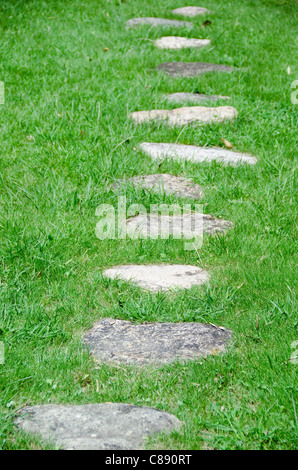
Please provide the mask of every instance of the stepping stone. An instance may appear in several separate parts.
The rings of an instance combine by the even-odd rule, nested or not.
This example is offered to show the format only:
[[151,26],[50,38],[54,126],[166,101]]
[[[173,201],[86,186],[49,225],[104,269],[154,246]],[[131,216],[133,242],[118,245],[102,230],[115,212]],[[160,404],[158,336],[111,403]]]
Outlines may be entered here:
[[212,43],[209,39],[202,39],[188,38],[172,36],[167,36],[159,39],[155,40],[155,44],[158,48],[167,49],[175,49],[173,50],[188,48],[202,48]]
[[188,239],[198,237],[202,237],[203,233],[210,235],[220,232],[225,232],[232,227],[232,223],[226,220],[213,218],[211,215],[198,213],[193,212],[193,213],[173,215],[150,214],[140,215],[127,219],[126,224],[126,233],[132,238],[147,238],[156,239],[160,238],[168,239],[171,234],[176,239],[181,239],[182,236]]
[[227,96],[215,95],[209,95],[197,93],[179,92],[180,93],[175,93],[164,96],[166,100],[172,103],[181,103],[188,102],[196,104],[197,103],[201,103],[210,101],[211,102],[215,102],[219,100],[227,100],[231,98]]
[[202,198],[203,194],[202,188],[191,180],[187,178],[174,176],[169,174],[151,174],[153,175],[137,176],[114,183],[113,188],[116,189],[119,187],[131,184],[146,190],[152,190],[156,193],[164,193],[167,195],[173,195],[184,198],[190,198],[196,200]]
[[188,289],[195,285],[200,285],[208,281],[209,277],[207,272],[198,267],[190,265],[174,265],[158,264],[156,265],[123,265],[108,269],[103,272],[103,275],[112,279],[120,279],[133,282],[143,288],[156,292],[161,290],[164,291],[174,288],[181,288]]
[[131,113],[128,117],[132,118],[137,123],[141,123],[153,121],[161,121],[171,126],[181,125],[181,126],[193,123],[209,124],[215,122],[222,122],[226,120],[232,120],[237,117],[238,113],[236,109],[230,106],[211,107],[197,106],[193,106],[191,107],[186,107],[169,110],[162,110],[140,111]]
[[74,405],[41,405],[26,407],[21,411],[21,415],[16,420],[17,426],[24,431],[38,436],[47,441],[51,442],[65,450],[138,450],[144,448],[146,437],[162,431],[169,432],[180,427],[180,421],[171,414],[149,407],[140,407],[129,404],[119,403],[102,403],[100,404]]
[[140,18],[135,18],[128,20],[126,24],[128,28],[129,27],[135,27],[141,25],[161,26],[162,27],[183,27],[192,28],[193,24],[190,22],[175,20],[166,19],[151,17],[138,17]]
[[201,7],[191,6],[187,6],[189,7],[183,7],[172,10],[173,15],[174,14],[181,15],[181,16],[194,17],[200,15],[211,13],[208,9]]
[[158,65],[157,69],[165,72],[169,75],[175,77],[180,77],[178,76],[187,77],[193,77],[200,74],[211,72],[231,72],[238,69],[231,66],[224,65],[199,62],[169,62]]
[[91,353],[98,361],[103,362],[129,363],[143,365],[150,363],[156,365],[170,363],[177,360],[183,362],[223,352],[232,336],[232,332],[224,328],[206,324],[194,323],[149,323],[135,324],[128,321],[118,320],[108,318],[96,323],[93,327],[84,337],[84,341],[88,346]]
[[140,148],[148,155],[154,159],[173,158],[191,161],[196,163],[205,162],[217,161],[221,163],[234,165],[239,164],[248,164],[252,165],[257,163],[257,158],[253,156],[231,150],[215,147],[208,148],[191,145],[160,143],[149,143],[145,142],[140,144]]

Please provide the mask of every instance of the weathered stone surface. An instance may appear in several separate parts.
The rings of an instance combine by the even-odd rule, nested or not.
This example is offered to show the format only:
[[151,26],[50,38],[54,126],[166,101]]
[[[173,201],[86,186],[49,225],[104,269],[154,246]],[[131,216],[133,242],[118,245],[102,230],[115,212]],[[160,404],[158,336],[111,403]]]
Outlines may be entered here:
[[127,219],[126,224],[126,233],[132,238],[147,238],[156,239],[159,237],[167,239],[171,235],[176,239],[180,239],[183,237],[190,239],[196,237],[202,237],[203,233],[208,235],[212,235],[219,232],[225,232],[232,227],[232,223],[226,220],[213,218],[211,215],[206,214],[194,213],[175,215],[168,215],[154,214],[150,213],[145,215],[140,215]]
[[202,188],[191,180],[187,178],[175,176],[168,174],[151,174],[153,175],[137,176],[124,180],[118,181],[113,185],[114,189],[119,187],[131,184],[137,187],[163,194],[164,193],[168,195],[173,195],[184,198],[190,198],[196,200],[202,198],[203,194]]
[[179,92],[175,93],[164,96],[166,100],[172,103],[181,103],[188,102],[196,104],[197,103],[202,103],[210,101],[211,102],[215,102],[219,100],[227,100],[231,98],[227,96],[217,95],[209,95],[197,93]]
[[126,265],[118,266],[105,270],[102,274],[112,279],[116,279],[117,278],[135,283],[141,287],[156,292],[160,290],[168,290],[172,288],[181,288],[188,289],[195,285],[200,285],[208,281],[209,277],[207,272],[198,267],[190,265],[173,265],[160,264],[156,265]]
[[237,69],[233,68],[235,67],[224,65],[199,62],[169,62],[158,65],[157,69],[165,72],[169,75],[176,77],[182,76],[183,77],[192,77],[203,73],[212,72],[231,72]]
[[188,48],[203,48],[212,43],[209,39],[202,39],[190,38],[171,36],[166,36],[155,40],[155,44],[158,48],[167,49],[175,49],[173,50]]
[[238,113],[236,109],[230,106],[211,107],[197,106],[190,107],[186,107],[169,110],[162,110],[140,111],[134,112],[129,115],[136,123],[141,123],[153,121],[161,121],[172,126],[181,125],[179,126],[196,123],[206,124],[216,122],[222,122],[226,120],[231,120],[237,117]]
[[182,16],[193,17],[197,17],[195,16],[206,14],[211,12],[207,9],[202,7],[190,6],[186,6],[188,7],[183,7],[172,10],[172,13]]
[[183,27],[192,28],[193,24],[190,22],[183,21],[177,20],[173,20],[160,18],[150,17],[138,17],[140,18],[135,18],[128,20],[126,24],[128,28],[129,27],[135,27],[141,25],[148,25],[162,27]]
[[149,407],[140,407],[129,404],[117,403],[102,403],[100,404],[76,405],[41,405],[24,408],[16,421],[17,426],[26,432],[33,433],[65,450],[135,450],[144,448],[144,437],[163,431],[169,431],[179,429],[180,423],[176,417],[168,413]]
[[149,143],[145,142],[140,144],[140,148],[154,159],[173,158],[192,161],[193,162],[206,162],[217,161],[221,163],[234,165],[239,164],[257,164],[257,158],[250,155],[221,148],[214,147],[208,148],[191,145],[160,143]]
[[145,364],[150,363],[158,365],[178,360],[182,362],[192,360],[212,354],[217,354],[224,351],[227,343],[232,336],[231,331],[224,328],[211,325],[196,323],[148,323],[136,324],[126,321],[111,319],[104,319],[96,324],[84,337],[84,341],[88,346],[91,353],[99,361],[107,362]]

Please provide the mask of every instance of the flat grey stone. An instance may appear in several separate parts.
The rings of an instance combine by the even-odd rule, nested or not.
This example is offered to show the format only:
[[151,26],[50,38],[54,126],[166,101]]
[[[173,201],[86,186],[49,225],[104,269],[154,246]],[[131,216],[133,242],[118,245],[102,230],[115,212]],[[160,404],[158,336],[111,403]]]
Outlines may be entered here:
[[190,265],[174,265],[159,264],[155,265],[122,265],[111,268],[104,271],[103,275],[112,279],[120,279],[133,282],[143,288],[156,292],[161,290],[164,291],[177,288],[189,289],[194,285],[200,285],[208,281],[209,277],[207,272],[198,267]]
[[125,180],[121,180],[113,184],[114,189],[131,184],[137,187],[147,190],[151,190],[157,193],[164,193],[167,195],[173,195],[184,198],[190,198],[196,200],[202,198],[203,194],[202,188],[191,180],[180,176],[175,176],[168,174],[151,174],[153,175],[137,176]]
[[226,120],[232,120],[237,117],[238,113],[236,109],[230,106],[211,107],[199,106],[193,106],[191,107],[186,107],[169,110],[163,110],[139,111],[131,113],[128,117],[132,118],[137,124],[146,122],[155,121],[163,122],[171,126],[175,126],[177,125],[181,126],[194,123],[205,124],[209,124],[215,122],[223,122]]
[[203,14],[211,13],[209,10],[203,7],[189,6],[185,7],[182,7],[172,10],[172,13],[182,16],[193,17],[195,17],[199,15],[205,15]]
[[169,432],[180,427],[180,422],[176,417],[168,413],[149,407],[140,407],[129,404],[117,403],[103,403],[99,404],[75,405],[40,405],[24,408],[16,421],[17,426],[24,431],[39,436],[45,440],[51,442],[65,450],[138,450],[143,448],[145,443],[144,438],[153,434],[165,431]]
[[257,163],[257,158],[250,155],[226,149],[214,147],[208,148],[191,145],[160,143],[149,143],[145,142],[140,144],[140,148],[148,155],[150,155],[152,159],[173,158],[191,161],[196,163],[205,162],[217,161],[221,163],[234,165],[239,164],[250,164],[252,165]]
[[171,235],[175,239],[180,239],[183,237],[189,239],[203,236],[203,233],[209,235],[213,235],[220,232],[225,232],[232,227],[232,223],[226,220],[213,218],[211,215],[197,213],[193,212],[193,213],[173,215],[150,214],[140,215],[127,219],[126,224],[126,232],[129,237],[134,238],[146,238],[157,239],[160,237],[166,239]]
[[165,72],[169,75],[176,77],[182,76],[183,77],[193,77],[200,74],[211,72],[231,72],[237,69],[233,68],[235,67],[224,65],[199,62],[169,62],[158,65],[157,69]]
[[187,48],[203,48],[212,43],[209,39],[203,39],[189,38],[173,36],[167,36],[158,39],[154,41],[156,47],[164,49],[171,49],[175,50]]
[[138,17],[140,18],[135,18],[128,20],[126,24],[128,28],[129,27],[135,27],[141,25],[148,25],[162,27],[183,27],[192,28],[193,24],[190,22],[183,21],[177,20],[173,20],[160,18],[150,17]]
[[202,103],[210,101],[211,102],[215,102],[219,100],[227,100],[231,98],[227,96],[217,95],[209,95],[197,93],[181,92],[177,92],[179,93],[175,93],[164,96],[166,100],[172,103],[181,103],[188,102],[196,104],[197,103]]
[[92,355],[100,362],[108,362],[140,364],[166,364],[177,360],[181,362],[192,360],[212,354],[217,354],[224,351],[232,335],[231,331],[224,328],[211,325],[196,323],[149,323],[135,324],[128,321],[109,319],[104,319],[93,326],[84,337],[84,341],[87,345]]

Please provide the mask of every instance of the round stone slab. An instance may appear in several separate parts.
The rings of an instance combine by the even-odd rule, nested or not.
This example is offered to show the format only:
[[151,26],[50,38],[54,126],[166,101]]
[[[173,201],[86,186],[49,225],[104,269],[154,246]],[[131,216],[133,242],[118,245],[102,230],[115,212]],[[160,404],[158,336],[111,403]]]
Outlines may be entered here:
[[172,13],[175,14],[182,16],[193,17],[195,17],[199,15],[203,15],[208,13],[212,13],[207,9],[202,7],[190,6],[186,6],[188,7],[182,7],[172,10]]
[[177,360],[182,362],[192,360],[212,354],[217,354],[226,350],[226,346],[232,335],[231,331],[224,328],[211,325],[196,323],[150,323],[136,324],[126,321],[111,319],[105,319],[95,324],[84,337],[84,341],[88,346],[91,353],[99,362],[108,362],[141,364],[166,364]]
[[149,407],[140,407],[128,404],[118,403],[103,403],[99,404],[75,405],[41,405],[24,408],[16,421],[17,426],[26,432],[38,435],[46,441],[51,442],[65,450],[138,450],[143,448],[145,444],[144,438],[163,431],[169,432],[180,427],[180,421],[171,414]]
[[219,100],[227,100],[231,98],[227,96],[215,95],[209,95],[197,93],[182,92],[178,92],[178,93],[169,94],[165,96],[166,100],[172,103],[181,103],[188,102],[196,104],[197,103],[201,103],[210,101],[211,102],[215,102]]
[[191,123],[207,124],[215,122],[222,122],[226,120],[232,120],[237,117],[238,113],[236,109],[230,106],[211,107],[197,106],[193,106],[191,107],[186,107],[169,110],[162,110],[140,111],[134,112],[129,115],[136,123],[141,123],[153,121],[161,121],[171,126],[193,124]]
[[208,235],[213,235],[220,232],[225,232],[232,227],[232,223],[226,220],[213,218],[210,214],[191,213],[190,214],[172,215],[149,214],[132,217],[126,220],[126,233],[132,238],[145,238],[158,239],[158,237],[166,239],[172,236],[176,239],[180,239],[184,237],[188,239],[199,237],[202,237],[204,233]]
[[202,48],[212,43],[209,39],[204,39],[188,38],[172,36],[167,36],[156,40],[154,42],[157,47],[163,49],[172,49],[174,50],[188,48]]
[[126,27],[136,27],[142,25],[147,25],[163,27],[183,27],[192,28],[193,24],[190,22],[183,21],[177,20],[173,20],[160,18],[150,17],[137,17],[139,18],[134,18],[127,21],[126,25],[128,26]]
[[112,279],[120,279],[133,282],[143,288],[156,292],[161,290],[164,291],[171,289],[180,288],[188,289],[195,285],[200,285],[208,281],[209,277],[207,272],[198,267],[190,265],[166,265],[159,264],[157,265],[122,265],[111,268],[104,271],[103,275]]
[[234,165],[239,164],[250,164],[252,165],[257,163],[257,159],[256,157],[226,149],[214,147],[211,148],[201,147],[193,145],[158,143],[149,143],[145,142],[140,144],[140,148],[154,159],[173,158],[192,161],[196,163],[205,162],[217,161],[221,163]]
[[224,65],[199,62],[192,62],[194,63],[186,62],[169,62],[158,65],[157,69],[165,72],[169,75],[175,77],[180,77],[178,76],[187,77],[193,77],[200,74],[210,72],[231,72],[237,69],[233,68],[235,67]]
[[158,193],[169,195],[173,195],[184,198],[190,198],[196,200],[202,198],[203,194],[202,188],[189,179],[187,178],[175,176],[168,174],[151,174],[153,175],[137,176],[114,183],[113,188],[116,189],[116,188],[130,184],[147,190],[151,190]]

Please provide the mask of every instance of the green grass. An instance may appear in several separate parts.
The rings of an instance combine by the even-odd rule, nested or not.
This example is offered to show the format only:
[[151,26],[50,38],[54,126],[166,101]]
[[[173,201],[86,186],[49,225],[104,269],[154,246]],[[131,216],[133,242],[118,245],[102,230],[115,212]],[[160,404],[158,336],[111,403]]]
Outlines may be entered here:
[[[135,16],[155,16],[177,18],[169,10],[189,3],[165,0],[156,4],[147,0],[76,1],[3,1],[0,7],[1,44],[0,79],[5,85],[5,104],[0,106],[0,337],[5,346],[5,364],[0,365],[0,449],[28,449],[49,448],[39,440],[16,430],[13,424],[15,414],[24,404],[122,402],[156,407],[172,413],[185,423],[181,431],[150,442],[151,449],[297,449],[296,364],[290,361],[292,342],[298,339],[296,290],[295,225],[297,202],[295,188],[295,158],[297,154],[297,128],[298,106],[291,103],[291,83],[298,78],[297,45],[297,1],[203,0],[198,5],[208,7],[213,13],[203,18],[195,17],[193,30],[160,29],[147,27],[125,30],[125,21]],[[117,178],[156,172],[188,176],[204,187],[204,212],[231,220],[236,227],[224,237],[206,238],[199,253],[186,251],[182,240],[98,240],[95,235],[97,205],[102,203],[117,204],[118,194],[106,189]],[[234,332],[233,344],[225,355],[160,368],[98,365],[82,346],[81,335],[103,316],[135,321],[197,321],[225,326]],[[167,107],[163,94],[178,91],[197,91],[231,96],[230,104],[239,110],[238,120],[225,124],[171,128],[155,124],[136,126],[127,119],[127,112]],[[130,284],[103,279],[101,269],[118,264],[162,262],[198,265],[211,271],[210,285],[172,294],[151,294]],[[160,165],[134,148],[142,141],[165,142],[218,146],[222,137],[233,143],[235,149],[259,156],[258,165],[232,168],[215,164],[199,164],[165,161]],[[173,60],[213,62],[236,66],[243,70],[230,74],[208,74],[193,78],[172,78],[154,70],[159,63]],[[212,45],[203,50],[165,51],[156,49],[151,41],[161,35],[176,35],[212,39]],[[179,202],[175,197],[164,197],[132,189],[127,195],[127,204],[138,203]],[[212,23],[207,27],[200,26],[207,17]]]

